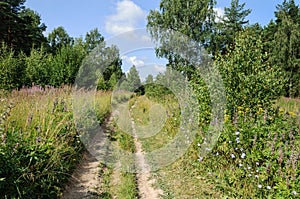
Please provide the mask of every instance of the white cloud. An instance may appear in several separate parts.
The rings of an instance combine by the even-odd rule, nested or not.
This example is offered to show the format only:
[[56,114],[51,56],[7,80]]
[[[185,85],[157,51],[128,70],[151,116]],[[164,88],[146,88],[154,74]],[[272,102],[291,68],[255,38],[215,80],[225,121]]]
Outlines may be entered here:
[[131,56],[129,57],[125,56],[120,57],[127,62],[127,63],[131,65],[135,65],[137,67],[141,67],[145,65],[144,61],[139,59],[138,60],[136,56]]
[[155,72],[161,73],[165,72],[166,68],[165,66],[162,66],[155,64],[154,67]]
[[115,14],[108,17],[105,26],[106,31],[111,34],[119,34],[125,32],[134,30],[138,25],[141,21],[145,22],[146,12],[147,11],[145,11],[133,2],[130,0],[122,0],[117,3],[116,8],[116,12]]
[[213,8],[214,12],[215,10],[216,16],[215,22],[216,20],[216,22],[220,22],[220,18],[223,18],[224,16],[224,8],[218,7],[217,8]]

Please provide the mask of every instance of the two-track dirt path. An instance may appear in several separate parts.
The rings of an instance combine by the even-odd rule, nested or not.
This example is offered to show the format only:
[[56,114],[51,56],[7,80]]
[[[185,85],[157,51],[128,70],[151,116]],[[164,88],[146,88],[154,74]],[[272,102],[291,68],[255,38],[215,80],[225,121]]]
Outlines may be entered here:
[[[100,198],[96,196],[101,194],[101,180],[99,177],[99,166],[100,162],[88,152],[84,152],[83,158],[77,167],[72,175],[70,182],[67,184],[66,189],[61,198],[65,199]],[[138,139],[135,127],[135,123],[132,115],[132,111],[133,105],[130,110],[131,120],[131,125],[133,133],[134,138],[134,142],[136,150],[136,156],[135,163],[137,170],[136,176],[139,195],[139,199],[159,199],[164,192],[160,189],[152,187],[156,180],[151,177],[150,166],[148,165],[143,152],[141,144]],[[118,179],[120,175],[115,175],[120,172],[116,170],[111,178],[112,184],[117,184]],[[111,116],[106,122],[110,123],[113,119],[113,113]],[[106,125],[106,128],[109,128],[109,125]]]
[[[150,165],[148,165],[144,155],[144,152],[142,150],[142,146],[138,139],[136,131],[135,124],[133,117],[131,116],[131,119],[132,132],[134,137],[134,142],[136,150],[136,163],[137,171],[138,171],[136,175],[137,179],[137,183],[139,192],[139,197],[142,199],[156,199],[160,198],[160,196],[164,194],[162,190],[158,188],[154,188],[153,185],[155,183],[155,179],[151,179],[151,175],[150,170],[151,170]],[[130,110],[131,115],[133,115],[132,110],[135,106],[136,105],[133,105]]]

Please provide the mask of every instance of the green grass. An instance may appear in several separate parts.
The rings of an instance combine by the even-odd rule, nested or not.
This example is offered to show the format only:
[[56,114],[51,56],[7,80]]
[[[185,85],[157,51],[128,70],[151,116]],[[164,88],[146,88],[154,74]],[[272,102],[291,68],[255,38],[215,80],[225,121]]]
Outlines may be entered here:
[[[220,194],[214,187],[214,186],[205,180],[205,176],[197,170],[197,154],[195,149],[191,147],[186,154],[175,162],[166,167],[164,167],[157,171],[152,173],[153,177],[158,180],[155,186],[160,187],[164,193],[164,198],[176,198],[180,199],[185,198],[220,198]],[[176,135],[180,122],[180,114],[177,101],[173,96],[168,95],[163,97],[165,99],[155,100],[156,99],[151,100],[143,96],[136,99],[136,106],[133,110],[135,121],[148,121],[149,115],[149,108],[155,104],[161,102],[163,102],[162,106],[164,107],[164,113],[168,115],[165,122],[161,128],[161,130],[151,137],[140,139],[144,152],[150,152],[163,146],[172,140]]]
[[[55,198],[60,196],[67,181],[80,158],[83,149],[73,118],[71,88],[66,87],[58,89],[47,89],[44,91],[34,88],[30,89],[24,89],[20,91],[15,91],[11,93],[1,94],[0,112],[2,116],[0,127],[0,166],[0,191],[3,197],[14,198]],[[102,105],[98,113],[100,119],[105,117],[110,110],[103,102],[110,102],[110,97],[108,93],[99,93],[96,94],[98,103]]]
[[[300,141],[299,130],[295,111],[298,106],[298,100],[289,100],[288,107],[288,113],[281,109],[277,111],[272,109],[265,110],[260,108],[259,110],[254,112],[248,108],[238,107],[238,111],[232,119],[226,115],[226,123],[217,144],[208,155],[204,156],[202,161],[198,161],[200,149],[198,145],[203,143],[203,138],[200,136],[205,134],[205,129],[198,133],[198,136],[184,155],[175,162],[166,167],[162,168],[153,174],[158,181],[158,186],[164,190],[164,198],[296,198],[299,193],[299,159]],[[163,146],[167,143],[172,140],[179,127],[180,112],[177,109],[176,101],[169,100],[164,106],[172,116],[168,117],[160,132],[149,138],[142,138],[141,140],[144,151],[150,152]],[[141,111],[150,107],[160,100],[150,100],[142,97],[137,99],[135,110],[135,120],[144,121],[148,118],[146,110],[143,114]],[[239,142],[235,141],[239,136]],[[237,136],[235,132],[239,132]]]
[[[102,198],[120,198],[129,199],[138,198],[138,192],[136,178],[135,173],[131,172],[126,172],[127,170],[134,171],[134,167],[135,165],[134,161],[133,156],[123,156],[119,154],[115,154],[117,162],[113,165],[116,167],[106,166],[102,166],[102,169],[100,171],[102,177],[104,181],[103,189],[106,196]],[[133,137],[129,134],[125,132],[118,126],[116,121],[114,120],[107,124],[107,130],[110,135],[111,143],[114,147],[128,152],[132,154],[135,152],[135,147]],[[129,119],[123,122],[130,126]],[[121,118],[123,118],[122,115],[124,113],[121,113]],[[121,112],[124,109],[120,109]]]
[[296,98],[288,98],[282,97],[278,99],[275,103],[275,105],[280,107],[284,109],[284,110],[288,112],[292,112],[298,114],[300,113],[300,99]]

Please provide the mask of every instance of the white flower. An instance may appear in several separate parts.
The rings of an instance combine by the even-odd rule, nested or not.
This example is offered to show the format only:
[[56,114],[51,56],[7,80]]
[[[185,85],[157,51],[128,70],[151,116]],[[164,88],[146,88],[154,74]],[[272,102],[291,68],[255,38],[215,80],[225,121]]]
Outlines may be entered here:
[[240,151],[243,151],[243,148],[240,148]]
[[199,157],[198,160],[200,163],[203,159],[203,157]]
[[239,165],[239,167],[242,167],[243,166],[240,162]]
[[217,152],[216,155],[217,156],[220,154]]
[[251,177],[253,175],[249,174],[248,173],[248,177]]
[[240,143],[240,140],[238,136],[236,139],[236,143]]
[[256,162],[256,165],[259,166],[259,162]]
[[258,187],[260,190],[262,187],[262,185],[259,184]]
[[244,153],[242,153],[241,157],[243,160],[246,156],[246,154]]
[[272,188],[269,186],[265,187],[269,190]]
[[259,171],[257,168],[256,172],[258,173]]
[[252,167],[248,166],[248,170],[252,169],[250,168]]
[[240,133],[241,132],[237,131],[236,130],[235,135],[239,135]]
[[258,175],[255,175],[255,178],[258,178]]
[[294,189],[292,192],[293,195],[297,195],[297,193]]
[[232,159],[236,158],[235,157],[235,155],[233,154],[231,154]]
[[229,141],[229,144],[233,143],[231,142],[233,141]]
[[199,143],[196,145],[199,147],[202,145]]

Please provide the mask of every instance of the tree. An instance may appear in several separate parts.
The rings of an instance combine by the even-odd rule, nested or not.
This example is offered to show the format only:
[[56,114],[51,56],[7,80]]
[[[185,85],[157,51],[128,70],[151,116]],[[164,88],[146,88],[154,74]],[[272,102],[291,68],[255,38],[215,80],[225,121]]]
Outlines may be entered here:
[[46,43],[46,39],[43,35],[43,31],[46,31],[46,26],[42,23],[39,15],[35,12],[29,9],[26,9],[24,5],[25,0],[5,0],[0,2],[0,18],[1,22],[0,27],[0,42],[6,43],[9,47],[14,49],[17,53],[18,52],[22,51],[29,55],[31,49],[33,46],[38,47]]
[[51,77],[52,68],[51,67],[52,58],[53,58],[51,54],[44,52],[46,51],[43,48],[39,49],[32,49],[30,55],[25,57],[25,76],[26,82],[25,80],[24,84],[30,86],[33,84],[42,86],[49,85]]
[[152,84],[154,81],[153,75],[149,74],[146,78],[145,83],[148,84]]
[[78,73],[77,78],[76,85],[80,88],[93,88],[97,87],[99,89],[109,90],[113,88],[115,83],[119,81],[124,75],[121,68],[122,63],[119,55],[119,51],[117,47],[113,46],[107,47],[105,42],[103,41],[95,48],[89,53],[83,61]]
[[[160,4],[160,10],[150,10],[148,17],[148,21],[147,28],[153,38],[160,41],[161,44],[166,44],[168,45],[171,41],[170,40],[168,31],[172,30],[186,36],[188,38],[192,41],[199,43],[207,48],[210,44],[212,31],[214,24],[214,14],[213,7],[215,3],[213,0],[162,0]],[[174,68],[181,71],[193,71],[192,67],[190,66],[178,56],[171,52],[171,50],[162,45],[157,50],[157,55],[160,57],[166,57],[169,61],[169,65]]]
[[245,3],[240,4],[238,0],[232,0],[231,3],[230,7],[225,7],[224,10],[224,15],[220,20],[220,21],[217,25],[217,29],[218,29],[214,38],[215,43],[212,50],[214,54],[221,52],[221,54],[226,54],[226,53],[230,47],[234,45],[234,39],[237,33],[243,30],[243,28],[249,21],[245,18],[251,13],[251,9],[245,9]]
[[271,66],[270,63],[264,61],[264,56],[266,56],[263,51],[263,46],[260,35],[256,33],[253,29],[249,28],[239,33],[235,39],[236,43],[234,48],[229,50],[228,54],[218,57],[216,64],[222,76],[222,77],[226,91],[228,107],[230,113],[233,114],[238,106],[251,108],[256,111],[258,107],[266,107],[272,104],[272,101],[282,94],[282,89],[284,82],[280,68],[275,65]]
[[78,72],[83,60],[86,55],[86,53],[84,47],[79,45],[75,45],[73,46],[65,45],[58,49],[51,62],[51,71],[50,84],[54,86],[60,86],[64,84],[73,84],[75,81]]
[[73,42],[73,38],[69,36],[65,29],[61,26],[57,28],[56,28],[50,33],[49,33],[48,37],[48,41],[50,45],[51,51],[51,52],[55,54],[56,52],[64,46],[71,46]]
[[135,66],[133,65],[130,69],[126,79],[121,86],[121,88],[123,88],[129,91],[133,92],[138,89],[141,85],[141,81],[139,75],[139,74]]
[[3,43],[1,46],[0,51],[0,89],[10,90],[13,89],[21,87],[23,78],[22,75],[23,74],[22,59],[16,55],[12,49],[7,47],[7,45]]
[[274,28],[276,31],[274,34],[274,40],[270,43],[273,47],[271,51],[271,62],[280,66],[285,72],[285,76],[288,81],[285,87],[285,95],[291,97],[295,97],[300,95],[300,39],[300,10],[298,6],[296,6],[294,0],[287,1],[285,0],[282,4],[277,6],[277,11],[275,12],[276,20],[276,27]]
[[104,41],[104,37],[100,34],[97,28],[96,28],[92,30],[91,31],[86,33],[85,39],[85,43],[87,52],[90,52],[91,51],[96,47],[102,42]]

